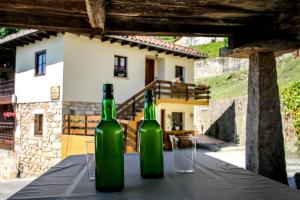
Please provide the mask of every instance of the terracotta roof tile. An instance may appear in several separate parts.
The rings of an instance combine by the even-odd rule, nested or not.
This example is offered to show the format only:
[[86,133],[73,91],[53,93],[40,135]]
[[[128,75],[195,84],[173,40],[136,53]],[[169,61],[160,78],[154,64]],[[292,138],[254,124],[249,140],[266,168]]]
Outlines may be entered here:
[[178,45],[171,43],[166,42],[157,38],[148,36],[108,36],[111,37],[117,38],[119,39],[128,40],[132,42],[136,42],[141,44],[148,45],[161,48],[167,50],[173,51],[189,55],[194,56],[201,58],[206,58],[208,54],[199,52],[196,50],[191,48]]

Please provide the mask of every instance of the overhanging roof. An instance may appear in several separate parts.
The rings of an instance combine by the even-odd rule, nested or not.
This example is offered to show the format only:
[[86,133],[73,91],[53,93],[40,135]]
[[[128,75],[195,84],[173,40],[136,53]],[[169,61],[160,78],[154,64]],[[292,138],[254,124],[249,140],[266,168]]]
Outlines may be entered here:
[[[136,46],[142,49],[147,49],[150,51],[156,51],[159,53],[174,54],[172,55],[178,56],[196,59],[206,58],[207,54],[199,52],[191,48],[185,47],[179,45],[171,44],[161,40],[152,37],[144,36],[110,36],[106,35],[104,36],[86,35],[92,38],[92,37],[96,37],[100,39],[104,42],[105,41],[109,41],[112,43],[117,42],[123,45],[129,45],[132,47]],[[22,31],[10,35],[0,40],[0,49],[14,49],[18,46],[28,45],[35,42],[36,40],[40,40],[44,38],[48,38],[52,35],[56,36],[58,34],[55,32],[44,31],[32,30],[22,30]]]

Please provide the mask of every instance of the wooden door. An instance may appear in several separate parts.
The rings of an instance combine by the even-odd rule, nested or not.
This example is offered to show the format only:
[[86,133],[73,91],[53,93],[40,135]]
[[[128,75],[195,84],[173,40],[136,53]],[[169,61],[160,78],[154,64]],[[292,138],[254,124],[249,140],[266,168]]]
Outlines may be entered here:
[[153,81],[154,79],[155,71],[154,64],[154,60],[150,59],[146,59],[145,74],[145,85],[147,85]]

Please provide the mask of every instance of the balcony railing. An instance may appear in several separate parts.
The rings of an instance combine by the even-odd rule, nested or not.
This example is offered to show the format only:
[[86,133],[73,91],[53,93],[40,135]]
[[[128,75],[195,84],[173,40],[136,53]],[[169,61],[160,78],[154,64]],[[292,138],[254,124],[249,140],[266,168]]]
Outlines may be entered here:
[[0,82],[0,97],[6,97],[10,96],[14,94],[14,80],[10,80],[6,81]]
[[14,145],[14,131],[15,123],[13,122],[0,122],[0,149],[5,149],[12,150]]

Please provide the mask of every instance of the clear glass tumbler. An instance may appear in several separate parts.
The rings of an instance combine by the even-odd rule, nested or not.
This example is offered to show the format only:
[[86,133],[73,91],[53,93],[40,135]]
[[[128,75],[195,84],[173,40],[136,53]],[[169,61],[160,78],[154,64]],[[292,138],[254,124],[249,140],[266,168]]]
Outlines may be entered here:
[[95,145],[93,140],[90,140],[85,142],[85,149],[86,157],[87,167],[88,175],[90,180],[95,180]]
[[192,173],[195,171],[195,167],[196,147],[196,140],[194,136],[190,135],[185,135],[187,136],[170,136],[170,138],[172,145],[174,155],[175,167],[176,172],[181,173]]

